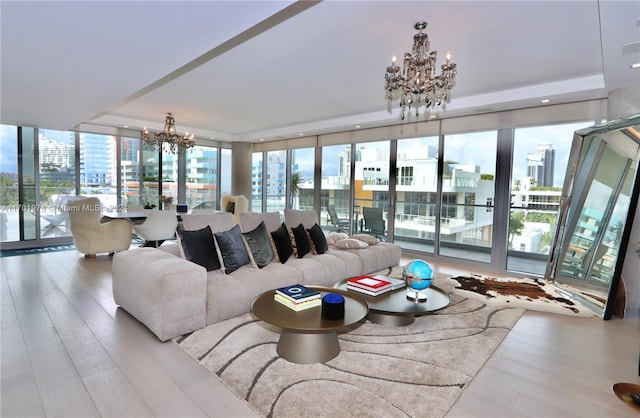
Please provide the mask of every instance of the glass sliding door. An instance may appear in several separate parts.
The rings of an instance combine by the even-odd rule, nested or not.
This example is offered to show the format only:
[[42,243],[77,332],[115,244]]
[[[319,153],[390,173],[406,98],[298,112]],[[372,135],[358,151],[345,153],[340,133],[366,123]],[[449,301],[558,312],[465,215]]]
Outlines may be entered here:
[[322,146],[321,186],[320,184],[321,201],[320,206],[321,210],[320,215],[320,224],[324,229],[331,230],[341,229],[337,225],[337,221],[332,222],[329,213],[329,209],[335,209],[338,218],[349,219],[348,215],[350,211],[351,193],[351,145]]
[[291,205],[292,209],[309,210],[314,210],[314,175],[315,153],[315,148],[291,149],[291,178],[290,185]]
[[553,234],[556,224],[561,195],[571,144],[573,132],[589,125],[590,123],[571,124],[514,129],[513,154],[511,172],[511,191],[508,244],[507,251],[507,270],[538,275],[544,275]]
[[251,211],[256,212],[262,212],[263,196],[263,152],[254,152],[252,155],[252,180],[251,207]]
[[491,255],[493,227],[493,216],[497,143],[497,131],[488,131],[462,134],[446,135],[444,139],[444,152],[440,219],[439,224],[439,254],[441,255],[488,263],[491,263]]
[[139,205],[143,204],[140,198],[140,188],[141,184],[140,167],[140,160],[141,156],[140,147],[141,141],[139,138],[125,137],[120,137],[120,167],[121,197],[120,204],[124,209],[131,205]]
[[82,195],[98,197],[101,203],[102,211],[115,211],[118,209],[117,186],[116,161],[116,137],[111,135],[106,135],[90,133],[79,133],[80,143],[79,162],[80,186]]
[[283,213],[286,205],[286,195],[287,191],[286,178],[286,150],[268,151],[266,157],[266,180],[262,183],[266,190],[266,212],[278,212]]
[[355,166],[353,190],[354,200],[353,214],[346,206],[346,212],[338,212],[338,216],[352,219],[354,230],[376,236],[382,239],[386,238],[389,225],[388,213],[389,201],[389,187],[390,175],[389,171],[390,161],[390,141],[380,141],[376,142],[359,143],[355,145]]
[[[41,238],[71,236],[66,205],[69,199],[76,196],[76,144],[74,132],[39,129],[38,147],[39,153],[38,169],[39,175],[39,192],[38,201],[33,204],[39,203],[35,216],[39,216]],[[25,190],[25,198],[28,192],[28,186]]]
[[203,208],[216,209],[218,206],[217,194],[218,172],[218,147],[194,146],[186,151],[186,203],[189,208]]
[[397,158],[395,214],[394,231],[394,242],[405,248],[428,253],[434,253],[435,228],[437,216],[436,205],[437,201],[438,137],[416,138],[397,140]]
[[140,199],[142,204],[147,208],[159,208],[160,200],[160,174],[161,170],[160,163],[160,155],[158,151],[154,146],[147,144],[143,144],[142,157],[142,164],[143,186],[142,194]]
[[18,130],[16,126],[0,125],[1,144],[0,169],[0,242],[15,241],[20,241],[20,215],[22,207],[19,200],[19,189],[18,185],[19,181],[18,164]]

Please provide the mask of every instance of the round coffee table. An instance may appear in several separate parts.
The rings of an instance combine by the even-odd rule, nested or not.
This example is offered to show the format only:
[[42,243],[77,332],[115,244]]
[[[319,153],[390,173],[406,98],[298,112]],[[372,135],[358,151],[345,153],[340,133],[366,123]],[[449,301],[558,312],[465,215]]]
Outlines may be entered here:
[[407,287],[385,293],[378,296],[372,296],[352,290],[347,290],[346,279],[334,284],[335,288],[346,292],[350,295],[356,295],[366,301],[369,308],[367,318],[372,322],[388,326],[402,326],[412,324],[415,320],[415,316],[433,312],[448,306],[450,299],[447,293],[435,286],[431,286],[427,289],[420,292],[427,295],[427,301],[416,303],[412,300],[407,299]]
[[322,319],[320,306],[297,312],[290,309],[274,300],[275,289],[265,292],[255,298],[250,305],[255,316],[267,323],[282,328],[277,348],[279,356],[291,362],[304,364],[313,363],[325,363],[339,354],[340,350],[337,331],[355,323],[366,317],[368,310],[367,303],[357,295],[338,289],[325,287],[305,285],[306,287],[320,291],[323,295],[327,293],[338,293],[343,295],[345,299],[345,315],[343,319],[335,320]]

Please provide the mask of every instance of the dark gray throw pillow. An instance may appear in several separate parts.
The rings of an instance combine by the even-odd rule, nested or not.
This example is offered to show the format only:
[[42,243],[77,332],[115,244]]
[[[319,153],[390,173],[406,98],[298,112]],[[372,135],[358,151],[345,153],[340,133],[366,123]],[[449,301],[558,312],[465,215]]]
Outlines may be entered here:
[[315,254],[323,254],[328,251],[328,243],[325,235],[323,231],[320,226],[316,222],[312,228],[307,229],[307,231],[315,249]]
[[177,232],[184,255],[185,259],[195,263],[204,267],[209,271],[220,269],[220,264],[215,247],[213,234],[210,226],[194,231],[189,231],[178,229]]
[[290,236],[285,223],[282,223],[280,227],[276,231],[271,232],[271,236],[274,242],[279,259],[283,265],[293,253]]
[[214,234],[219,249],[225,274],[229,274],[238,269],[242,266],[250,263],[250,261],[242,236],[239,225],[236,225],[228,231],[215,233]]
[[262,268],[270,263],[274,258],[273,250],[271,245],[269,233],[263,220],[257,227],[251,231],[242,233],[243,236],[248,245],[255,262],[258,268]]

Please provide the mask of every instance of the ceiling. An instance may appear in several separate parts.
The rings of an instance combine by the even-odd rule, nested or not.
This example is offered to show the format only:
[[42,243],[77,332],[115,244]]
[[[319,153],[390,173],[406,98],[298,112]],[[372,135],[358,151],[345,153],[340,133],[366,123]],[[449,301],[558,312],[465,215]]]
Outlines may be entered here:
[[450,103],[437,116],[443,118],[541,105],[541,99],[549,99],[551,104],[603,98],[616,88],[640,83],[640,70],[629,66],[640,61],[640,1],[587,0],[583,1],[312,1],[0,1],[1,32],[0,123],[63,130],[90,125],[161,129],[167,112],[174,114],[178,131],[223,141],[255,141],[276,139],[400,123],[397,102],[388,113],[383,86],[385,69],[392,55],[400,56],[411,48],[414,22],[425,19],[432,50],[438,50],[438,61],[443,61],[447,49],[458,66],[457,83]]

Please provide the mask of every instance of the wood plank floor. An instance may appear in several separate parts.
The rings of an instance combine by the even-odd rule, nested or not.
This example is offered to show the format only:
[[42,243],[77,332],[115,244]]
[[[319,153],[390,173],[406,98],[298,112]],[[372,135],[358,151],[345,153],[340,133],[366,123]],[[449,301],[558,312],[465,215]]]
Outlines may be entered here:
[[[217,377],[210,374],[171,342],[161,343],[143,326],[114,304],[111,289],[111,258],[104,256],[87,260],[75,250],[1,258],[1,374],[0,413],[1,417],[74,416],[140,417],[147,416],[173,416],[252,417],[257,416],[247,405],[224,387]],[[640,348],[640,318],[636,313],[623,320],[574,319],[557,315],[526,313],[469,385],[449,412],[448,417],[629,417],[638,415],[618,400],[610,389],[614,382],[640,383],[638,376],[638,355]],[[441,265],[439,270],[453,274],[464,273]]]

